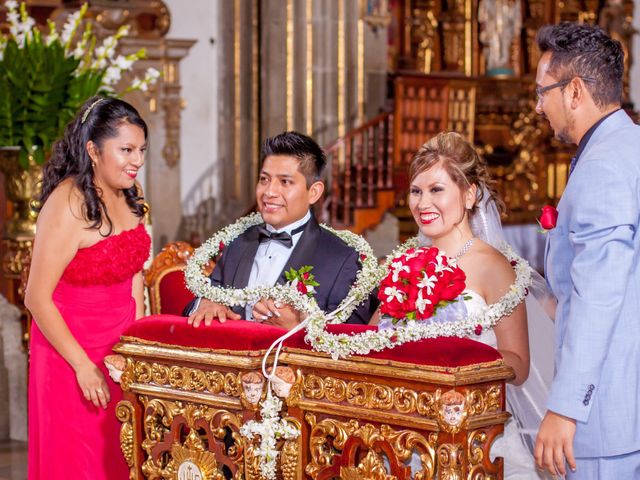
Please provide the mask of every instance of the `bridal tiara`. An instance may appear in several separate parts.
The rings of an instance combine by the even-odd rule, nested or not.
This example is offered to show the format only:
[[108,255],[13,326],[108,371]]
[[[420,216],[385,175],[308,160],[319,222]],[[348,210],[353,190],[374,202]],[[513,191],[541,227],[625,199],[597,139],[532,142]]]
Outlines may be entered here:
[[92,110],[96,105],[104,100],[104,98],[99,98],[90,105],[85,111],[83,115],[81,120],[81,124],[85,123],[88,117],[88,116]]

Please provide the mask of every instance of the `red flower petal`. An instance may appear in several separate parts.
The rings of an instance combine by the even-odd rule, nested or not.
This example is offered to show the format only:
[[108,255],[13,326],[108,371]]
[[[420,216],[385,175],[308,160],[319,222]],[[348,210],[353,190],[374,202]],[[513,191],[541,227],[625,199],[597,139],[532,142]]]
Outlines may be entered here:
[[540,225],[543,229],[548,230],[555,228],[557,221],[558,216],[558,212],[556,208],[549,205],[547,205],[542,208],[542,214],[539,220]]

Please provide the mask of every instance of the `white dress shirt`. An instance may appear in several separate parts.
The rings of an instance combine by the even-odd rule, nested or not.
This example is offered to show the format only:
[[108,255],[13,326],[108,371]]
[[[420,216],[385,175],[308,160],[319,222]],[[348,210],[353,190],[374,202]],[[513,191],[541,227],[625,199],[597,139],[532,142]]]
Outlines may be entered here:
[[[288,248],[280,242],[271,240],[260,244],[254,258],[247,286],[249,288],[264,286],[274,286],[288,261],[303,232],[301,231],[292,236],[292,247]],[[295,229],[303,225],[309,221],[311,214],[308,212],[303,218],[278,230],[267,224],[266,227],[270,232],[285,232],[290,234]],[[247,304],[245,311],[245,318],[253,321],[252,312],[254,304]]]
[[[250,288],[260,286],[274,286],[288,261],[303,232],[301,231],[292,236],[292,247],[288,248],[277,241],[271,240],[260,244],[254,258],[247,287]],[[311,216],[310,210],[306,215],[301,219],[281,229],[277,230],[270,225],[266,224],[266,228],[271,232],[286,232],[290,234],[295,229],[303,225],[309,221]],[[254,304],[247,304],[245,308],[245,314],[246,320],[254,321],[252,314]],[[202,298],[199,296],[188,314],[192,314],[199,308]]]

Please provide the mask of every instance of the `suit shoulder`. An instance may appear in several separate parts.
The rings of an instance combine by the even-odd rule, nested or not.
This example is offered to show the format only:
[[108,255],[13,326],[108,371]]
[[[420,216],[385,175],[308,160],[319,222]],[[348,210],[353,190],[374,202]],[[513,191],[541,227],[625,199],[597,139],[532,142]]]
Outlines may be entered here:
[[326,229],[321,227],[321,235],[320,233],[321,242],[319,246],[331,251],[332,255],[342,255],[347,256],[357,252],[357,251],[336,235]]
[[251,239],[252,237],[258,235],[254,232],[258,227],[255,225],[250,227],[231,241],[225,248],[229,248],[236,247],[243,244]]

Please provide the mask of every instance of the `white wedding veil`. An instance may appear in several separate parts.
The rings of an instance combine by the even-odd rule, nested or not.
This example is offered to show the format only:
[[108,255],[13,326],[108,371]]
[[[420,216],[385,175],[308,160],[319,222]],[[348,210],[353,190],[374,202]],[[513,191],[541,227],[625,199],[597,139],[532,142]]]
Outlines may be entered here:
[[[545,280],[538,272],[532,271],[532,283],[525,301],[527,314],[530,356],[530,369],[528,379],[521,386],[507,385],[507,403],[525,443],[532,452],[535,442],[535,438],[541,421],[546,411],[545,406],[554,371],[554,327],[553,320],[555,308],[555,299],[547,288]],[[482,199],[470,222],[473,234],[485,242],[498,249],[506,242],[499,213],[495,203],[488,191],[484,188]]]

